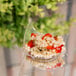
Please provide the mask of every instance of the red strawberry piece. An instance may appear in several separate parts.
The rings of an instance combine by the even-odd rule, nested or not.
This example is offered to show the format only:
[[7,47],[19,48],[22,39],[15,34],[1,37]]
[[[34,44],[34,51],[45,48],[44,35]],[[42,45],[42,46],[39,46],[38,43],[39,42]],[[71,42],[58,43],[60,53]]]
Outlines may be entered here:
[[54,36],[54,38],[57,42],[58,39],[57,36]]
[[58,67],[56,66],[55,64],[54,68]]
[[47,46],[46,49],[51,50],[49,49],[53,50],[54,48],[54,46]]
[[61,47],[61,49],[64,45],[63,44],[58,47]]
[[32,36],[36,37],[38,35],[34,33],[31,33],[31,38]]
[[58,47],[56,49],[56,53],[61,53],[62,48]]
[[31,58],[31,56],[26,56],[29,58]]
[[64,45],[63,44],[61,45],[60,46],[55,48],[56,49],[56,53],[61,53],[62,49],[62,48]]
[[42,38],[42,41],[46,36],[51,37],[53,36],[49,33],[45,34]]
[[28,43],[28,45],[30,48],[34,47],[33,39],[32,41],[31,39]]
[[57,65],[55,66],[60,67],[61,65],[61,63],[57,63]]
[[49,70],[52,69],[48,67],[47,69]]
[[30,55],[31,55],[31,52],[27,53]]

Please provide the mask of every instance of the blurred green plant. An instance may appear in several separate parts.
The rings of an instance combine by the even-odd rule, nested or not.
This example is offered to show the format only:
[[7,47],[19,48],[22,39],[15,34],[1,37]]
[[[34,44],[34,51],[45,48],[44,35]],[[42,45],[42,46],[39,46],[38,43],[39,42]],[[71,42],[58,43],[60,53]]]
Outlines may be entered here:
[[[17,45],[21,46],[23,43],[23,39],[26,27],[29,23],[29,18],[33,18],[31,19],[33,20],[31,24],[35,26],[33,27],[36,27],[38,31],[46,33],[46,32],[50,32],[55,35],[63,35],[68,32],[69,26],[72,20],[67,22],[66,21],[64,22],[62,21],[57,24],[56,25],[56,20],[58,20],[58,18],[62,16],[59,15],[54,13],[54,10],[55,12],[58,8],[57,3],[60,3],[66,1],[64,0],[43,0],[45,1],[41,0],[0,0],[0,45],[7,47],[11,47],[17,44]],[[50,11],[51,12],[50,15],[51,16],[47,15],[46,16],[45,10],[46,8],[46,11]]]

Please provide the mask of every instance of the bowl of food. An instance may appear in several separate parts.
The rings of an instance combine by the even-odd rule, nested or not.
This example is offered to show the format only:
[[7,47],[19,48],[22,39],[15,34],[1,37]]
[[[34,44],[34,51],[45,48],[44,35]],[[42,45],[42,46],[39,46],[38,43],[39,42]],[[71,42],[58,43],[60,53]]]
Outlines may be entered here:
[[30,62],[32,65],[41,69],[45,69],[44,70],[53,68],[62,67],[65,63],[63,59],[63,56],[65,53],[64,54],[65,50],[65,44],[63,40],[62,36],[53,36],[52,34],[48,33],[45,34],[41,33],[32,33],[31,32],[29,41],[26,42],[24,48],[24,49],[26,52],[26,60]]

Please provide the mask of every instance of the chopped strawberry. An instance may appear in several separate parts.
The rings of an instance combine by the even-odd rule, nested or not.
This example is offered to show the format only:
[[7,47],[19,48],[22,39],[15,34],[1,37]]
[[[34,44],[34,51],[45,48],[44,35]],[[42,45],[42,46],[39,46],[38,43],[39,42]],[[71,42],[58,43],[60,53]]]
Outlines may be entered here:
[[49,49],[53,50],[54,48],[54,46],[47,46],[46,49],[51,50]]
[[29,58],[31,58],[31,56],[26,56]]
[[31,38],[32,36],[36,37],[38,35],[34,33],[31,33]]
[[63,44],[58,47],[61,47],[61,49],[64,45]]
[[30,55],[31,55],[31,52],[27,53]]
[[58,47],[56,49],[56,53],[61,53],[62,48]]
[[56,65],[53,67],[56,68],[58,66]]
[[49,70],[52,69],[48,67],[47,69]]
[[57,65],[55,66],[60,67],[61,65],[61,63],[57,63]]
[[54,38],[57,42],[58,39],[57,36],[54,36]]
[[64,45],[63,44],[61,45],[60,46],[55,48],[56,49],[56,53],[61,53],[62,49],[62,48]]
[[28,43],[28,45],[30,48],[34,47],[33,39],[32,41],[31,39]]
[[42,38],[42,41],[46,36],[51,37],[53,36],[49,33],[45,34]]

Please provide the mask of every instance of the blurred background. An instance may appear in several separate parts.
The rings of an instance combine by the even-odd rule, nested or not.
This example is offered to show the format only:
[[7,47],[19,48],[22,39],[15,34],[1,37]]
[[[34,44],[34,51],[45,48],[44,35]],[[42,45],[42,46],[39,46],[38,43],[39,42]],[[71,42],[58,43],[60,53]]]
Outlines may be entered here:
[[[24,73],[23,76],[37,76],[41,75],[46,76],[76,76],[76,42],[76,8],[76,0],[66,0],[68,1],[62,0],[44,0],[46,1],[38,0],[0,0],[0,76],[19,76],[19,73],[22,69]],[[25,59],[24,66],[23,70],[20,66],[23,60],[23,53],[24,55],[23,48],[23,43],[25,30],[27,29],[26,27],[29,23],[29,19],[31,18],[32,20],[31,25],[33,25],[36,29],[38,31],[44,33],[50,32],[51,33],[54,35],[62,35],[66,43],[66,49],[67,49],[65,58],[66,66],[55,70],[55,71],[50,72],[41,70],[37,68],[32,67],[29,63],[28,64]],[[22,76],[21,74],[20,76]]]

